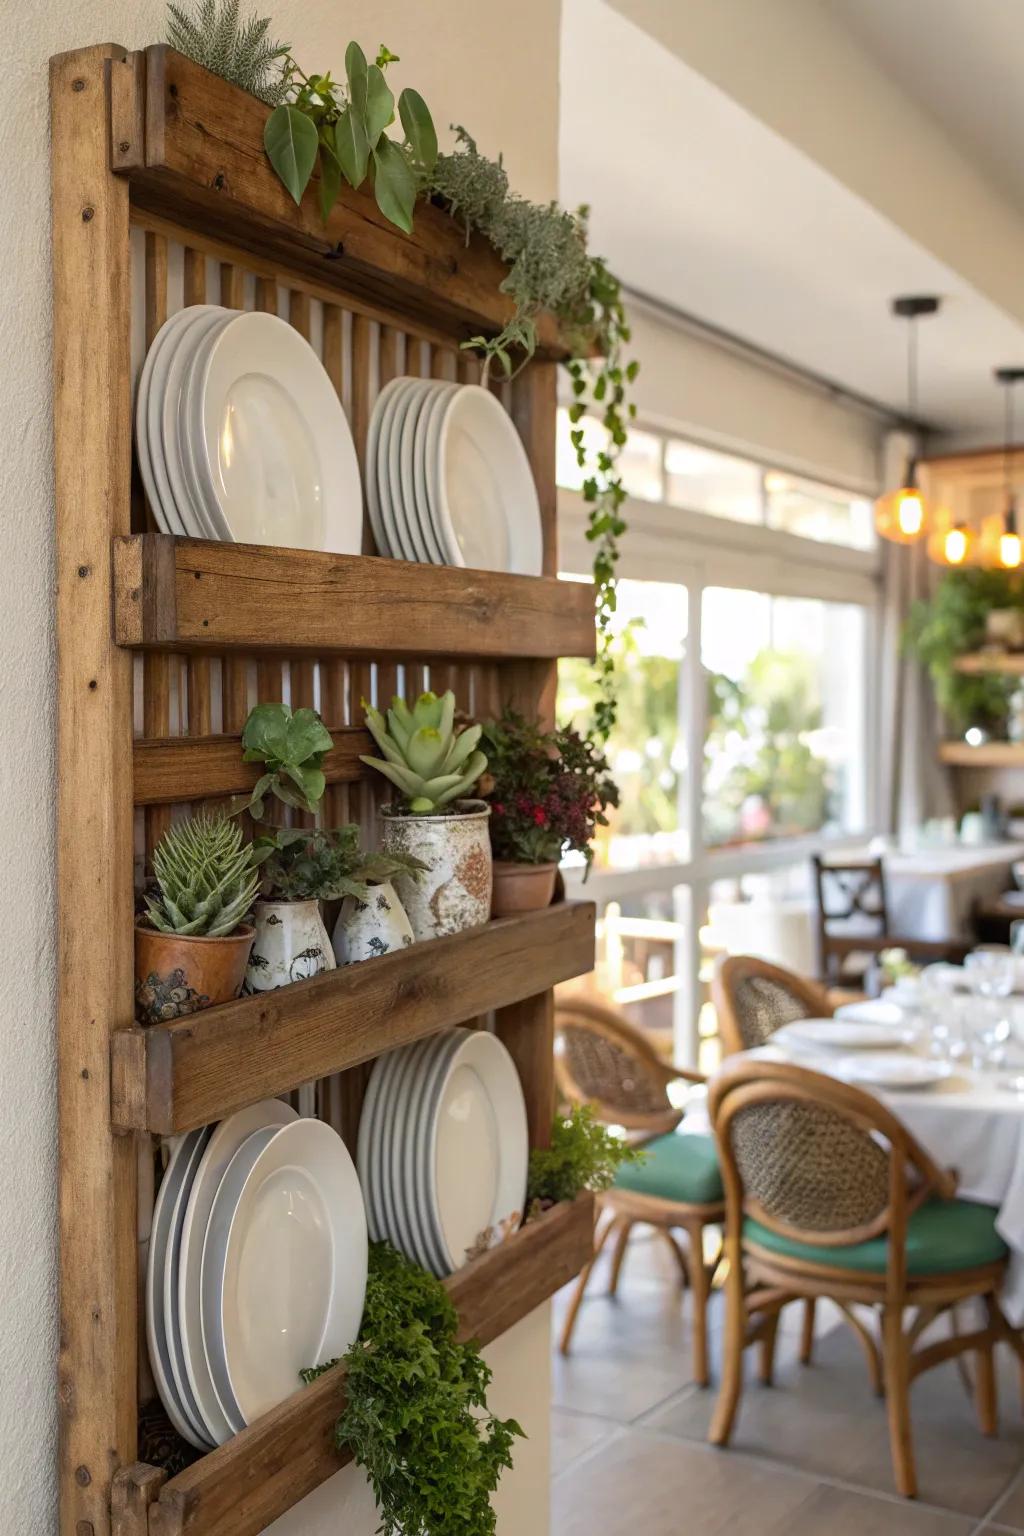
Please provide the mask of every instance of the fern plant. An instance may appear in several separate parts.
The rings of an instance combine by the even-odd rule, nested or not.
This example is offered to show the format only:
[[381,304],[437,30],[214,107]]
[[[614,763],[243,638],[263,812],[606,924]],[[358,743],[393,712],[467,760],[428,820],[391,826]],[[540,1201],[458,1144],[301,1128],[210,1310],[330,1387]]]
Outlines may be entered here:
[[243,19],[240,14],[240,0],[193,0],[191,10],[175,3],[168,4],[167,38],[169,45],[201,65],[275,107],[283,99],[289,87],[289,74],[284,65],[289,53],[288,46],[268,37],[270,18],[252,15]]

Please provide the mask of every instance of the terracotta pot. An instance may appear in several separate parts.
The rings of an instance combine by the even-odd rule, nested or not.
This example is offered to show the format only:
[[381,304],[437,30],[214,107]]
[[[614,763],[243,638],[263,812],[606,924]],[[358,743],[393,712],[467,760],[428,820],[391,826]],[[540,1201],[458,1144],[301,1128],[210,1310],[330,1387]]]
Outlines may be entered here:
[[413,931],[408,917],[392,884],[386,880],[370,888],[367,900],[362,901],[350,896],[344,899],[332,938],[334,954],[340,966],[359,962],[410,946],[415,942]]
[[556,863],[530,864],[494,860],[493,867],[492,915],[496,917],[510,916],[523,912],[543,909],[550,905],[553,898],[558,867]]
[[144,1025],[170,1021],[240,996],[255,930],[251,925],[241,924],[232,934],[219,938],[162,933],[145,922],[135,926],[135,995],[137,1020]]
[[256,938],[245,977],[247,990],[253,992],[272,990],[309,978],[337,967],[330,939],[323,921],[318,901],[311,899],[290,901],[257,901],[255,908]]
[[490,807],[481,800],[461,800],[448,811],[431,815],[402,814],[387,806],[381,810],[383,852],[415,856],[428,867],[418,877],[399,875],[392,881],[410,921],[415,939],[423,941],[481,926],[490,919],[492,866],[488,826]]

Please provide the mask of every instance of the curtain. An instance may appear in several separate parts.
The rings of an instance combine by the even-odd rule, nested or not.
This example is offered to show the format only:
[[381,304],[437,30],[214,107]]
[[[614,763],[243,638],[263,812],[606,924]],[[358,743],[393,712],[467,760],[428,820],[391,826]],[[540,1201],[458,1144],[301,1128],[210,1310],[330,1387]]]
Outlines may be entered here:
[[[913,601],[930,596],[942,571],[927,559],[924,540],[909,546],[882,541],[881,608],[879,631],[879,670],[877,782],[880,830],[900,837],[932,818],[956,814],[950,770],[938,762],[938,747],[942,737],[941,720],[926,668],[903,651],[902,634]],[[886,490],[897,488],[915,444],[906,433],[888,433],[883,450],[883,484]]]

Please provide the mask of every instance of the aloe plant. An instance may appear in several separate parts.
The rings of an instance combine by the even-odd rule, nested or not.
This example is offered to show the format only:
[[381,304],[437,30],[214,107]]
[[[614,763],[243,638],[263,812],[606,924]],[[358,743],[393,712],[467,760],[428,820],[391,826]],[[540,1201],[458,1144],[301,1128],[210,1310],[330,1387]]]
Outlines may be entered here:
[[456,704],[453,692],[449,691],[439,698],[432,691],[421,694],[410,711],[405,701],[395,696],[386,717],[364,702],[367,725],[383,755],[383,760],[365,755],[361,760],[384,774],[407,798],[410,812],[430,815],[464,794],[479,780],[487,765],[487,758],[476,748],[482,731],[478,724],[457,732],[454,722]]
[[251,910],[260,880],[251,846],[245,844],[238,824],[224,818],[200,814],[167,830],[154,852],[153,865],[160,895],[148,894],[145,899],[149,920],[160,932],[188,936],[223,937],[233,932]]

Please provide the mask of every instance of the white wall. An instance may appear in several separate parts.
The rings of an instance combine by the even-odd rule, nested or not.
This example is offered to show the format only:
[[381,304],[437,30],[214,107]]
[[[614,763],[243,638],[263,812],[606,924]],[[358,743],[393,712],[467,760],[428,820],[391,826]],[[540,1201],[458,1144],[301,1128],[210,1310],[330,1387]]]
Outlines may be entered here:
[[[4,281],[0,311],[0,567],[4,577],[4,612],[0,635],[0,738],[2,742],[5,873],[0,889],[0,927],[9,961],[0,1002],[0,1531],[19,1536],[49,1536],[56,1526],[56,1178],[53,871],[54,675],[47,60],[52,53],[111,39],[133,48],[162,38],[163,0],[38,0],[8,26],[4,100],[0,113],[0,267]],[[557,191],[558,0],[516,0],[512,39],[509,7],[496,0],[347,0],[276,0],[275,24],[306,66],[342,71],[345,44],[354,35],[369,53],[383,39],[402,59],[395,78],[422,91],[439,125],[463,121],[488,152],[504,151],[514,185],[536,199]],[[494,1347],[499,1410],[519,1417],[533,1436],[501,1495],[505,1533],[546,1529],[547,1308]],[[315,1529],[339,1529],[335,1483],[318,1504],[331,1506]],[[351,1536],[369,1536],[376,1524],[364,1501],[361,1515],[344,1526]],[[312,1517],[278,1524],[274,1532],[313,1532]],[[357,1499],[358,1473],[341,1473],[345,1499]]]

